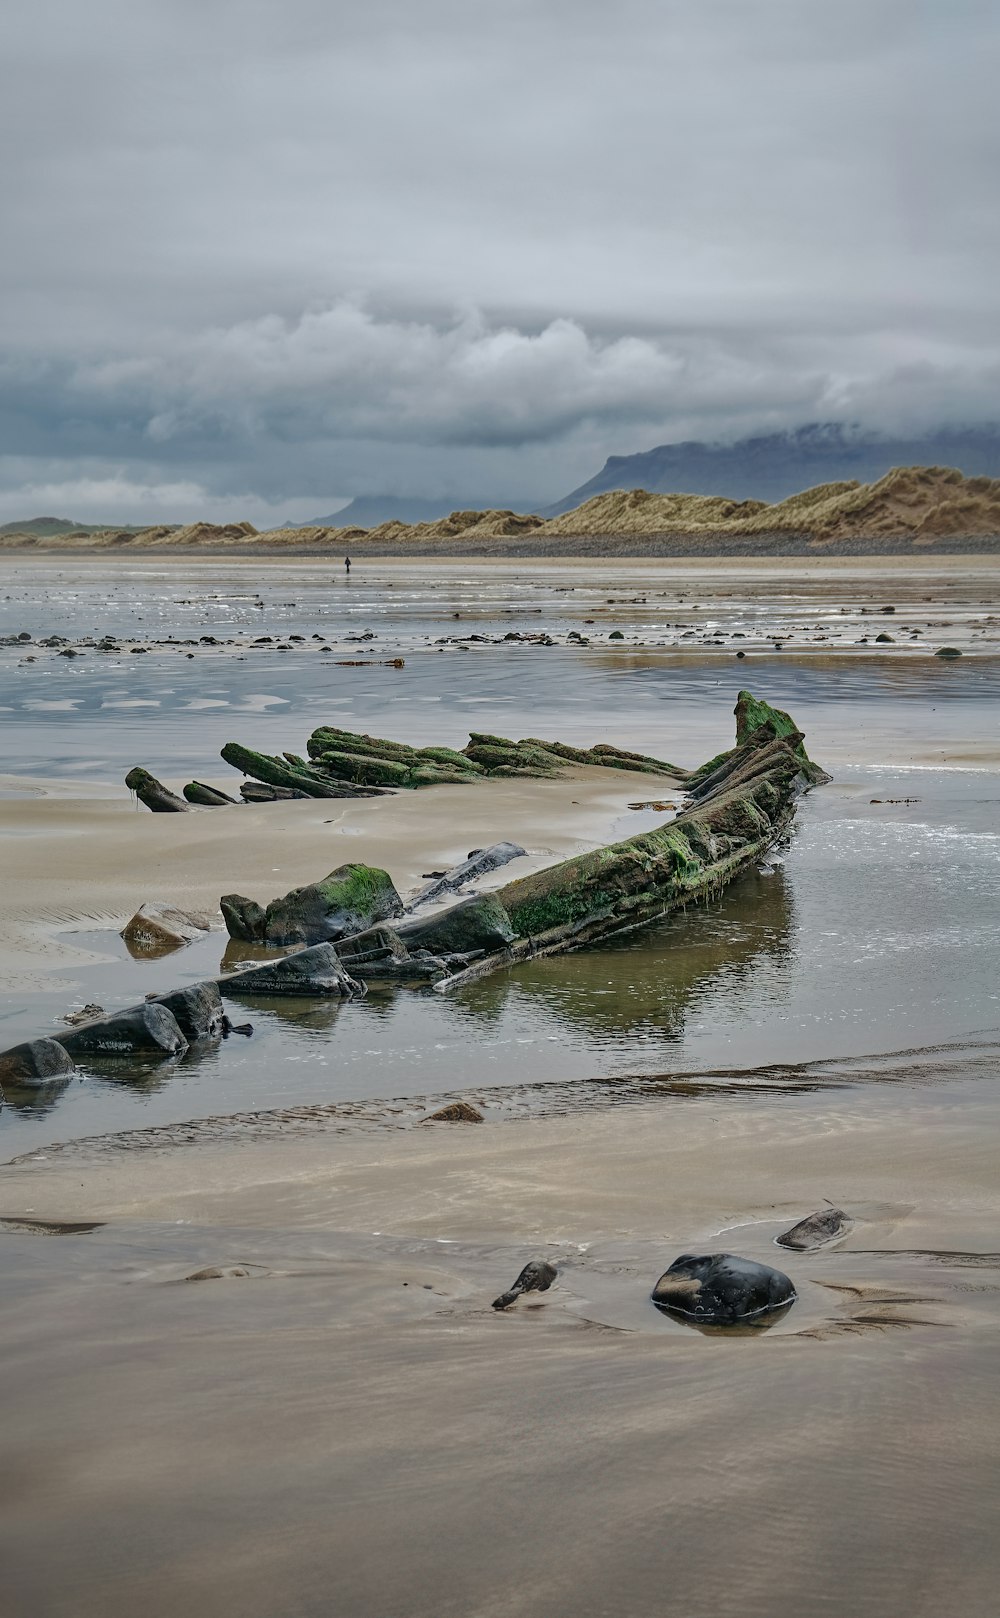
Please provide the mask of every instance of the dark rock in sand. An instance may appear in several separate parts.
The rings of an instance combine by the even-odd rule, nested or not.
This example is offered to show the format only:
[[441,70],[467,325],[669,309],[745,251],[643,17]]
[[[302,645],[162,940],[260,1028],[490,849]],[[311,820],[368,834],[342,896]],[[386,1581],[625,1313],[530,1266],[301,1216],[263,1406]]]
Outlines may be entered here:
[[221,1037],[225,1018],[219,988],[215,981],[204,981],[157,997],[154,1003],[163,1006],[173,1015],[185,1038],[189,1043]]
[[483,1115],[477,1109],[467,1102],[462,1101],[449,1104],[430,1115],[428,1121],[479,1123],[484,1121]]
[[397,931],[409,950],[425,949],[434,954],[467,954],[482,950],[493,952],[504,948],[516,937],[511,918],[501,902],[492,893],[464,900],[440,913],[425,919],[409,920],[399,925]]
[[203,936],[210,930],[207,918],[193,915],[167,903],[154,901],[143,904],[126,925],[120,934],[133,956],[160,956]]
[[955,659],[961,657],[963,654],[960,649],[948,646],[937,649],[934,654],[937,658],[949,659]]
[[840,1209],[825,1208],[808,1216],[776,1238],[777,1243],[787,1248],[804,1251],[820,1247],[847,1233],[853,1226],[853,1220]]
[[187,1048],[187,1042],[172,1012],[155,1001],[149,1001],[82,1026],[69,1033],[57,1035],[59,1042],[72,1056],[115,1057],[149,1054],[168,1056],[180,1053]]
[[680,1256],[659,1279],[651,1295],[653,1303],[666,1311],[679,1314],[701,1324],[731,1325],[784,1308],[794,1302],[796,1295],[792,1281],[783,1273],[757,1262],[728,1254]]
[[238,894],[226,894],[220,898],[220,908],[230,937],[241,942],[263,944],[265,931],[265,913],[263,907],[253,900]]
[[363,983],[352,978],[342,965],[332,944],[320,944],[294,954],[230,976],[221,980],[219,986],[224,996],[241,998],[249,996],[278,997],[354,998],[363,996],[365,988]]
[[19,1044],[0,1054],[0,1085],[35,1087],[68,1079],[75,1071],[74,1063],[63,1045],[53,1038],[41,1038]]
[[511,1289],[494,1300],[492,1307],[496,1310],[503,1310],[511,1306],[522,1294],[533,1291],[544,1291],[549,1289],[557,1277],[556,1267],[547,1261],[532,1260],[522,1269]]

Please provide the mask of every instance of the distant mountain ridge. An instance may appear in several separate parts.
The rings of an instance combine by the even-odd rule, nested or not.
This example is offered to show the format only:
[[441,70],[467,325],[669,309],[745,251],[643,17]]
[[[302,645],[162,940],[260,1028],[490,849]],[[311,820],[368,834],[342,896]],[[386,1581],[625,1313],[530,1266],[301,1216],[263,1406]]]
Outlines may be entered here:
[[107,525],[92,525],[80,524],[68,519],[44,516],[20,521],[15,521],[0,525],[0,534],[33,534],[39,536],[55,536],[60,534],[97,532]]
[[[403,522],[408,524],[437,521],[448,516],[457,509],[486,509],[490,503],[482,499],[464,501],[448,496],[437,499],[373,495],[356,497],[345,507],[333,514],[288,526],[303,527],[373,528],[388,522]],[[516,509],[527,510],[534,509],[530,503]]]
[[968,476],[1000,477],[1000,426],[946,430],[911,439],[883,437],[858,429],[828,423],[807,425],[795,430],[744,439],[729,445],[696,441],[662,445],[638,454],[609,457],[600,473],[539,514],[546,518],[560,516],[599,494],[619,490],[644,489],[652,493],[716,495],[736,500],[754,499],[774,503],[809,487],[826,483],[852,481],[864,484],[876,482],[896,466],[949,466]]

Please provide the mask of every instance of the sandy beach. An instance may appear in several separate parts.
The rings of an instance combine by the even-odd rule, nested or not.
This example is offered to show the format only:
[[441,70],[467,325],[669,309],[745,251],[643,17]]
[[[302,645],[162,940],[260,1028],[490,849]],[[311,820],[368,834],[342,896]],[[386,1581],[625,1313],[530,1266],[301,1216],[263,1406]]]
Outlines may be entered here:
[[[195,1612],[208,1618],[321,1618],[625,1618],[666,1609],[704,1618],[853,1614],[858,1618],[988,1618],[1000,1569],[993,1526],[998,1249],[995,961],[996,793],[995,661],[986,641],[957,666],[802,649],[793,661],[719,666],[714,649],[612,657],[605,649],[407,651],[406,686],[387,669],[336,669],[324,686],[303,653],[280,677],[207,648],[181,684],[170,667],[104,671],[95,658],[6,665],[3,702],[42,767],[5,774],[0,802],[0,970],[8,1028],[44,1023],[120,975],[133,998],[142,968],[113,953],[117,927],[152,896],[203,910],[233,889],[264,900],[350,859],[384,865],[402,891],[485,842],[516,837],[533,868],[643,825],[634,803],[670,796],[660,779],[598,770],[352,802],[318,800],[158,817],[135,808],[118,782],[138,743],[169,784],[218,779],[218,734],[290,746],[335,698],[361,727],[455,742],[462,727],[649,742],[690,765],[731,737],[732,688],[752,676],[805,716],[810,747],[838,777],[804,803],[791,847],[716,906],[648,939],[527,969],[451,1008],[377,995],[333,1022],[260,1018],[254,1040],[206,1065],[175,1066],[147,1089],[90,1075],[78,1101],[14,1118],[0,1175],[6,1607],[17,1618]],[[725,1250],[779,1265],[794,1279],[799,1301],[771,1330],[706,1336],[652,1308],[650,1286],[677,1253]],[[925,619],[961,617],[939,598],[952,575],[962,580],[964,634],[984,633],[996,601],[978,560],[915,584],[891,572],[807,583],[828,610],[920,595]],[[832,1201],[854,1221],[835,1246],[804,1254],[774,1247],[779,1231]],[[557,1264],[557,1285],[500,1315],[489,1304],[532,1256]],[[734,625],[754,610],[731,577],[704,591],[696,620],[706,640],[730,591]],[[460,1094],[482,1107],[482,1125],[427,1123],[433,1104]],[[156,962],[157,986],[206,970],[207,953]],[[807,582],[783,572],[797,609]],[[678,590],[666,568],[644,585]],[[390,600],[382,580],[365,607]]]

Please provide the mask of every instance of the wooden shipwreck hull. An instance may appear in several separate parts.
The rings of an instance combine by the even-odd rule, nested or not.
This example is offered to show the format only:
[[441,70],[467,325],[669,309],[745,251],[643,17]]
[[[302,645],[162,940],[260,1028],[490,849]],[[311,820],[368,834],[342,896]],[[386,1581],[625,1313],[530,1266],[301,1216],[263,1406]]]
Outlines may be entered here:
[[534,958],[575,949],[614,933],[655,921],[689,904],[713,898],[741,872],[754,865],[789,828],[800,793],[830,778],[806,756],[803,737],[788,717],[742,692],[737,706],[738,746],[688,777],[690,803],[682,814],[663,826],[511,882],[491,896],[509,916],[512,941],[434,984],[439,993],[451,992],[494,971]]

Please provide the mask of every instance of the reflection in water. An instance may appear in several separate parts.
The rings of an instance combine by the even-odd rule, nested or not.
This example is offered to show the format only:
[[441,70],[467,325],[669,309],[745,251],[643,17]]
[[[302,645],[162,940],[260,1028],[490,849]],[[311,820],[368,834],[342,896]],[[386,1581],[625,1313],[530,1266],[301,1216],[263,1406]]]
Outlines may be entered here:
[[[365,1105],[389,1098],[488,1094],[546,1085],[622,1102],[644,1095],[689,1096],[727,1076],[735,1089],[795,1089],[814,1081],[844,1082],[838,1061],[864,1057],[869,1075],[880,1076],[878,1053],[962,1043],[997,1024],[994,959],[1000,938],[1000,788],[994,775],[921,771],[918,804],[893,807],[888,800],[912,795],[905,773],[883,769],[849,777],[805,799],[786,854],[772,869],[746,874],[714,903],[579,953],[530,963],[445,997],[430,989],[373,987],[365,1000],[347,1003],[256,999],[230,1004],[234,1021],[251,1020],[255,1034],[137,1076],[131,1084],[128,1064],[106,1064],[58,1090],[13,1097],[0,1116],[3,1156],[66,1139],[263,1109]],[[101,956],[74,970],[65,988],[18,1008],[4,1029],[12,1043],[56,1027],[69,999],[97,1001],[112,1010],[218,973],[223,939],[215,933],[162,964],[132,961],[117,934],[81,934],[80,944]],[[910,1083],[947,1075],[948,1061],[915,1059]]]
[[686,1326],[703,1336],[724,1338],[730,1340],[741,1337],[757,1337],[769,1330],[787,1316],[796,1300],[793,1298],[783,1305],[737,1321],[727,1323],[703,1321],[676,1309],[669,1308],[655,1299],[650,1299],[656,1309],[674,1323]]
[[689,1006],[707,981],[728,1000],[738,1002],[741,987],[763,964],[767,967],[769,993],[777,999],[788,992],[783,977],[792,962],[794,917],[792,889],[781,865],[769,875],[749,872],[729,889],[722,900],[678,914],[654,925],[566,956],[546,958],[486,980],[465,995],[462,1014],[473,1023],[496,1024],[505,1016],[525,1012],[537,1000],[558,1021],[574,1024],[599,1037],[625,1034],[639,1043],[676,1043],[682,1036]]

